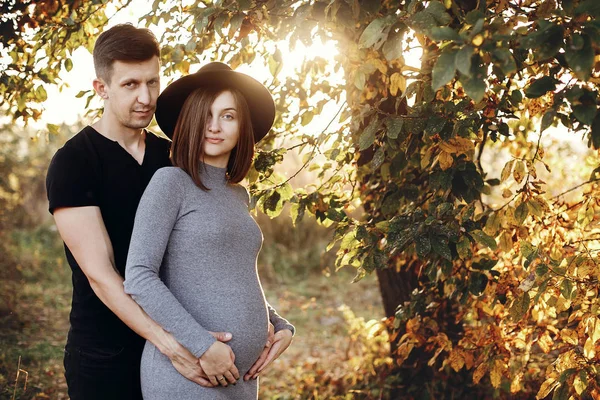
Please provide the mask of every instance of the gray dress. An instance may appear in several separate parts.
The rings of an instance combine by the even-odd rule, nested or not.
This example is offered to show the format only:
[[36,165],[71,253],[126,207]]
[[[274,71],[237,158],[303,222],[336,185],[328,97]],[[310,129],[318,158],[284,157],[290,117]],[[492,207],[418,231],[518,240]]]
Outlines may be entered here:
[[206,165],[202,170],[203,183],[211,190],[204,191],[196,186],[188,174],[176,167],[166,167],[157,171],[146,189],[138,207],[126,268],[125,290],[151,317],[197,357],[201,356],[215,340],[208,331],[227,331],[234,335],[229,343],[235,355],[235,364],[241,376],[236,385],[226,387],[204,388],[180,375],[171,364],[170,360],[150,343],[146,342],[141,363],[141,379],[143,395],[147,400],[160,399],[258,399],[258,380],[243,381],[243,377],[263,351],[267,339],[269,318],[277,330],[294,328],[267,304],[257,273],[257,257],[262,244],[262,233],[248,211],[248,194],[243,186],[227,183],[225,169]]

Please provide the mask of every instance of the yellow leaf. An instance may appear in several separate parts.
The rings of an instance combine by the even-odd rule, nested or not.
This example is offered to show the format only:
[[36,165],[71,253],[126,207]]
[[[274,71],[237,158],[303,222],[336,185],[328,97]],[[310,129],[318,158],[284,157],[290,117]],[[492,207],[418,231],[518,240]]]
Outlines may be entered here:
[[558,383],[554,378],[548,378],[541,386],[536,396],[536,399],[543,399],[547,397],[552,391],[555,387],[559,385],[559,381]]
[[569,329],[566,328],[561,330],[560,335],[561,339],[566,343],[568,343],[574,345],[578,345],[579,341],[579,339],[576,331]]
[[446,151],[442,151],[439,155],[438,159],[442,170],[446,170],[452,166],[454,161],[452,155]]
[[573,386],[578,395],[581,395],[586,388],[587,388],[587,384],[585,382],[580,376],[583,372],[585,378],[585,371],[581,371],[574,379]]
[[478,384],[481,379],[485,374],[488,368],[487,364],[484,362],[479,365],[475,370],[473,374],[473,382],[474,384]]
[[588,334],[593,343],[594,343],[599,340],[600,340],[600,321],[595,317],[591,318],[589,318],[587,322]]
[[513,196],[513,194],[511,190],[507,188],[505,188],[502,193],[502,197],[505,198],[509,198]]
[[589,359],[593,359],[595,356],[595,352],[594,343],[591,338],[588,338],[585,343],[584,346],[584,356],[588,358]]
[[450,154],[452,154],[457,153],[457,149],[455,145],[449,141],[444,141],[439,144],[439,148],[444,151]]
[[525,165],[521,160],[517,161],[513,172],[513,176],[516,182],[520,184],[523,179],[525,174]]
[[472,140],[458,136],[452,138],[449,142],[456,148],[456,153],[458,154],[462,154],[469,155],[474,149],[474,143]]
[[511,383],[510,390],[511,393],[516,393],[522,390],[521,382],[522,376],[523,378],[523,374],[522,372],[517,374]]
[[475,36],[472,41],[472,44],[477,47],[481,45],[483,42],[483,36],[480,34],[479,34]]
[[456,349],[455,349],[450,353],[448,361],[451,367],[455,372],[457,372],[464,366],[465,362],[464,358],[461,351]]
[[547,330],[538,340],[538,344],[544,353],[548,354],[550,350],[551,350],[554,343]]
[[503,182],[507,180],[512,170],[515,161],[514,159],[509,161],[508,161],[503,168],[502,172],[501,173],[501,181]]
[[506,231],[504,231],[500,237],[500,242],[499,244],[501,249],[505,252],[511,251],[513,248],[513,243],[512,234]]
[[492,368],[490,372],[490,378],[492,385],[495,389],[499,387],[501,383],[502,373],[502,362],[499,360],[495,360],[493,364]]
[[401,74],[397,72],[395,72],[390,78],[390,93],[393,97],[397,95],[399,90],[403,93],[406,89],[406,81],[405,77]]

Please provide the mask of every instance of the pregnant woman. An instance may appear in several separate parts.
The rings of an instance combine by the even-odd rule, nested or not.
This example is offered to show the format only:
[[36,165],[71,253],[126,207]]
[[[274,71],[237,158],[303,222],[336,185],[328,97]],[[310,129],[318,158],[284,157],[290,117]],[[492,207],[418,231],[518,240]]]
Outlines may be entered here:
[[[172,138],[171,159],[173,166],[158,170],[145,191],[138,208],[126,268],[125,290],[156,321],[197,357],[205,375],[206,383],[203,387],[186,379],[175,370],[169,359],[147,341],[141,363],[141,381],[144,399],[154,399],[258,399],[257,372],[281,354],[291,343],[294,327],[278,315],[266,302],[257,273],[257,257],[262,244],[262,233],[248,211],[249,197],[245,188],[238,183],[247,175],[254,153],[254,143],[266,135],[274,121],[275,109],[271,95],[263,85],[249,76],[236,72],[223,63],[209,63],[196,73],[182,78],[169,85],[158,99],[156,117],[160,128]],[[209,331],[232,332],[233,339],[226,343],[216,341]],[[274,325],[275,334],[271,348],[264,348],[268,337],[269,321]]]

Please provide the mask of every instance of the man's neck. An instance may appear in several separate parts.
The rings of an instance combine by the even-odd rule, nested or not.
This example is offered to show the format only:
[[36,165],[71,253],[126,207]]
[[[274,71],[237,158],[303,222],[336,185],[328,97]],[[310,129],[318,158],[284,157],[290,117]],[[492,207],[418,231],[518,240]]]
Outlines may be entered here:
[[133,147],[137,147],[141,141],[143,142],[145,138],[144,129],[136,129],[128,128],[109,120],[106,116],[102,116],[98,121],[91,125],[96,131],[109,139],[117,142],[126,149]]

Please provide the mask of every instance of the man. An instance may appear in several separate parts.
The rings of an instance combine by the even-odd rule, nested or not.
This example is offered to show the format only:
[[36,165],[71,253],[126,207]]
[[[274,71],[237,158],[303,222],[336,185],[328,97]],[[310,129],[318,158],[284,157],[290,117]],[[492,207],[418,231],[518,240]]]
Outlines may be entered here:
[[[86,127],[66,143],[55,155],[50,165],[47,177],[49,207],[65,245],[67,259],[72,269],[73,293],[69,332],[65,350],[64,365],[70,399],[141,399],[139,368],[144,339],[148,339],[169,358],[176,369],[187,378],[203,386],[212,386],[203,373],[197,358],[176,342],[172,336],[149,318],[123,290],[123,277],[135,213],[143,191],[156,170],[169,164],[169,141],[145,131],[153,116],[159,91],[159,45],[153,34],[147,29],[138,29],[130,25],[118,25],[100,35],[93,51],[94,64],[97,76],[93,83],[94,89],[104,101],[104,112],[101,118],[91,126]],[[212,333],[219,341],[232,339],[229,333]]]

